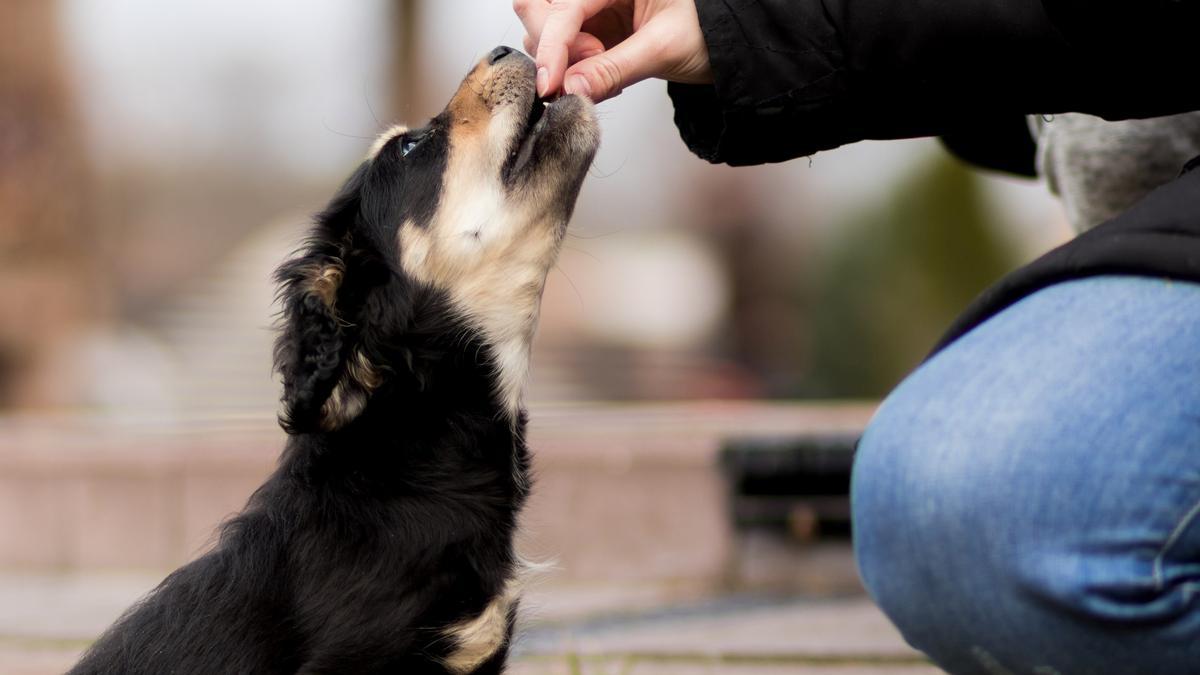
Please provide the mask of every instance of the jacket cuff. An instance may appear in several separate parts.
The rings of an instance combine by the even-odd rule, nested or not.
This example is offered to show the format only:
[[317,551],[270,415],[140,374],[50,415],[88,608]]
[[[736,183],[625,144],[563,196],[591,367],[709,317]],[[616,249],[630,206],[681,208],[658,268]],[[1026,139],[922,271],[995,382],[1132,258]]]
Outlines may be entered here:
[[726,135],[727,125],[721,103],[716,92],[715,85],[690,85],[668,82],[667,90],[674,107],[674,121],[682,139],[690,151],[702,159],[715,163],[721,162],[723,153],[721,147]]
[[[713,85],[668,84],[668,93],[675,108],[675,122],[686,145],[693,153],[710,162],[744,165],[788,160],[842,144],[839,139],[822,138],[819,144],[802,129],[814,122],[813,115],[828,116],[837,108],[836,98],[843,88],[841,56],[834,27],[829,23],[820,0],[695,0],[714,80]],[[798,72],[806,76],[797,82]]]
[[1036,161],[1038,144],[1031,131],[1025,115],[1013,113],[1005,115],[996,114],[975,116],[969,123],[957,125],[943,133],[940,140],[945,148],[952,154],[962,160],[983,168],[1034,178],[1038,176]]

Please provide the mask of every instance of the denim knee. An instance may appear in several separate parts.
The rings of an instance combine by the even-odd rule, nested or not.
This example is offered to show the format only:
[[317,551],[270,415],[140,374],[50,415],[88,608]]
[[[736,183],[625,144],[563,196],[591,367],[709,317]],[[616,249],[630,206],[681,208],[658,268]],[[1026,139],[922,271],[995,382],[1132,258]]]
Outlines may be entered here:
[[910,642],[952,672],[990,672],[995,662],[1014,672],[1193,672],[1200,661],[1200,417],[1200,387],[1200,287],[1177,287],[1148,280],[1098,279],[1044,290],[971,333],[917,370],[885,401],[860,442],[852,486],[855,550],[864,586]]
[[[1072,524],[1038,517],[1045,501],[1034,494],[1055,492],[1059,481],[1050,472],[1032,476],[1028,458],[1051,452],[1056,430],[1047,429],[1040,450],[1030,448],[1030,428],[1007,438],[992,428],[973,428],[971,414],[952,423],[928,409],[929,401],[900,393],[885,404],[860,441],[853,483],[854,546],[861,577],[872,598],[910,644],[932,657],[942,668],[954,673],[1026,672],[1192,672],[1187,670],[1129,670],[1150,650],[1176,643],[1175,652],[1197,653],[1194,637],[1200,633],[1200,561],[1194,549],[1200,539],[1200,514],[1185,513],[1168,533],[1155,536],[1112,517],[1110,528],[1088,518],[1083,507]],[[967,461],[985,436],[989,446],[1013,448],[1014,470],[1006,473],[995,462],[1003,453],[982,449],[986,456]],[[1103,501],[1091,493],[1060,494],[1082,503]]]
[[[893,619],[956,596],[1003,595],[1039,603],[1044,608],[1106,623],[1170,621],[1190,613],[1200,619],[1200,465],[1193,433],[1168,423],[1080,444],[1077,427],[1103,424],[1069,408],[1076,402],[1060,397],[1024,397],[1020,402],[989,406],[961,392],[943,398],[921,391],[919,386],[901,386],[882,406],[859,442],[852,487],[855,556],[865,587]],[[1156,470],[1155,461],[1139,455],[1138,446],[1161,457],[1179,454]]]
[[922,418],[907,399],[893,395],[881,409],[864,434],[858,446],[852,488],[854,548],[861,579],[873,599],[913,645],[927,651],[932,647],[922,634],[937,632],[930,622],[949,608],[945,605],[948,595],[943,587],[946,576],[961,577],[982,564],[964,531],[977,527],[969,521],[972,510],[964,475],[952,480],[939,460],[945,453],[934,445],[946,442],[939,425]]

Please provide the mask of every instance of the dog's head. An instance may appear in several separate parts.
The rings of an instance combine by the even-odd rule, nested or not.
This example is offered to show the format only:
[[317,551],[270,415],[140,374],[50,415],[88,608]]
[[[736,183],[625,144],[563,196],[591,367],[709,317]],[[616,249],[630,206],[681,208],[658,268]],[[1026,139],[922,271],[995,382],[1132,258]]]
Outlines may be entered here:
[[283,377],[283,423],[291,431],[339,429],[362,411],[373,392],[395,376],[423,387],[421,360],[438,357],[429,344],[445,337],[483,352],[493,377],[493,400],[515,415],[546,275],[554,263],[580,186],[598,145],[599,133],[591,103],[569,95],[546,105],[536,96],[534,64],[522,54],[500,46],[470,71],[445,110],[421,129],[394,128],[380,136],[367,157],[320,216],[305,249],[279,269],[284,324],[276,348],[276,367]]

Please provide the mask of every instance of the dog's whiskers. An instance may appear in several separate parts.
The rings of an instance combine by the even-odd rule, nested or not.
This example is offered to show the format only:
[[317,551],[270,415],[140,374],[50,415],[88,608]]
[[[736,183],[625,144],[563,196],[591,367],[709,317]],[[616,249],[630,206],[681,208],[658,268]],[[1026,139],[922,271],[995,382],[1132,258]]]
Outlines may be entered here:
[[372,117],[375,121],[377,126],[377,132],[381,132],[387,127],[379,119],[372,105],[370,98],[367,80],[365,74],[362,83],[362,91],[365,103]]
[[581,310],[585,308],[583,297],[574,281],[559,264],[556,263],[553,268],[560,273],[570,286],[572,288],[577,299]]
[[614,175],[623,169],[628,160],[628,154],[621,161],[617,168],[607,173],[603,173],[595,163],[589,168],[589,175],[599,179],[605,179]]
[[583,248],[575,247],[563,244],[563,249],[575,252],[585,256],[598,263],[605,264],[599,257]]
[[327,120],[323,118],[322,121],[322,125],[326,131],[340,136],[362,140],[373,140],[372,137],[357,135],[339,131],[330,127]]
[[586,236],[568,231],[566,236],[581,240],[593,240],[605,238],[626,232],[629,228],[621,228],[593,235]]

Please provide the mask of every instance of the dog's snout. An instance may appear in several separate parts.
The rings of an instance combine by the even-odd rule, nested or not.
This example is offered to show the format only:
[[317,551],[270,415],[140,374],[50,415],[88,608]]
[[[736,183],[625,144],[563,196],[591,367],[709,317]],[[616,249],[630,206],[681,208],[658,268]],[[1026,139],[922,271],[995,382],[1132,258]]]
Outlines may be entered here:
[[499,46],[490,52],[488,59],[489,65],[494,65],[501,60],[515,52],[515,50],[506,46]]

